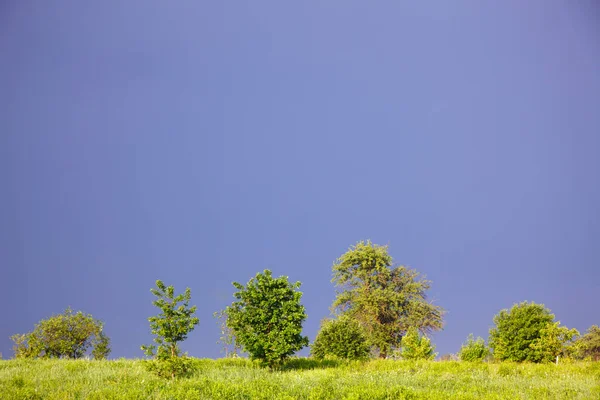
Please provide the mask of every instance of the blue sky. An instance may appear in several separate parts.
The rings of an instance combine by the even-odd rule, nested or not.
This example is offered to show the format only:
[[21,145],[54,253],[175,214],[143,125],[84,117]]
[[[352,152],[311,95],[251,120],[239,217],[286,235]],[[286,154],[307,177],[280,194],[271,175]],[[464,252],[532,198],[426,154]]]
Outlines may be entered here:
[[528,1],[311,2],[260,2],[244,3],[144,0],[88,2],[71,1],[39,2],[8,0],[0,5],[0,307],[0,353],[12,356],[10,335],[31,330],[36,322],[69,306],[101,318],[112,341],[113,357],[143,357],[139,345],[151,342],[147,317],[156,313],[149,290],[159,278],[181,291],[188,285],[201,322],[183,346],[194,357],[219,357],[218,328],[211,314],[233,301],[231,281],[244,282],[265,267],[301,283],[308,315],[304,331],[312,340],[334,297],[331,269],[334,260],[360,239],[388,245],[395,262],[415,268],[434,282],[428,296],[447,310],[445,329],[432,337],[440,354],[456,352],[469,333],[486,337],[495,313],[519,301],[530,300],[546,304],[563,324],[583,331],[600,320],[597,297],[600,292],[600,157],[600,13],[594,2]]

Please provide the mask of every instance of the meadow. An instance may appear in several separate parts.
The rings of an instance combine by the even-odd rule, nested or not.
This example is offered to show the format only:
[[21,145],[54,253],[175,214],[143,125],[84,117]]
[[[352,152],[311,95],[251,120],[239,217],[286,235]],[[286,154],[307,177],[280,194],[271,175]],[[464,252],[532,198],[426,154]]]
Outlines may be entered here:
[[166,381],[146,371],[142,360],[26,360],[22,359],[0,360],[0,396],[3,400],[16,399],[259,399],[519,399],[600,399],[600,362],[581,362],[559,365],[547,364],[475,363],[452,361],[410,361],[376,360],[361,362],[318,361],[302,358],[289,360],[279,371],[269,371],[246,359],[194,359],[195,369],[189,377]]

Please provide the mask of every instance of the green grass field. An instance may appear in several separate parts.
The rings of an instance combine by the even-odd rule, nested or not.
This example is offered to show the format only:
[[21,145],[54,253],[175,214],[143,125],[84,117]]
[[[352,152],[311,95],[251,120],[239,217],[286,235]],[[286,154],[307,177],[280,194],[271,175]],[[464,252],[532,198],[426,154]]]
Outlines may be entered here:
[[364,362],[341,363],[330,361],[318,362],[306,359],[291,360],[281,371],[270,372],[245,359],[194,360],[197,368],[192,376],[171,381],[157,378],[145,370],[141,360],[121,360],[107,361],[67,360],[0,360],[0,399],[234,399],[449,399],[600,399],[600,362],[556,365],[466,363],[462,362],[415,362],[384,360]]

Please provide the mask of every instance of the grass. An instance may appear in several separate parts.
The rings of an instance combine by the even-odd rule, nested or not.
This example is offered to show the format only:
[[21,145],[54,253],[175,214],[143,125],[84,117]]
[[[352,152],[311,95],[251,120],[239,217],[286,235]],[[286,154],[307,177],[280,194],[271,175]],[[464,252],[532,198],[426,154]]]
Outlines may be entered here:
[[450,361],[442,362],[417,362],[382,360],[359,362],[316,361],[308,359],[293,359],[279,371],[270,372],[245,359],[195,359],[195,371],[192,376],[172,381],[158,378],[146,371],[142,361],[121,359],[108,361],[68,360],[0,360],[0,398],[7,399],[233,399],[489,399],[600,399],[600,362],[593,362],[556,365],[471,363]]

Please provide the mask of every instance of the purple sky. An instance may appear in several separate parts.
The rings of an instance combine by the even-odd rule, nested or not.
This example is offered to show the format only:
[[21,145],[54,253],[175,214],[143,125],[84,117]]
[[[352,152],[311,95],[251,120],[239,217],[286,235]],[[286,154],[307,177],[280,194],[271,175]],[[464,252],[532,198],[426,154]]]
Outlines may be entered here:
[[495,313],[525,299],[546,304],[565,325],[582,330],[600,322],[600,178],[600,14],[593,0],[576,2],[544,0],[379,2],[329,1],[227,3],[219,2],[139,0],[98,2],[5,0],[0,3],[0,353],[12,357],[10,335],[31,330],[36,322],[71,305],[104,321],[113,346],[112,357],[143,357],[139,345],[151,342],[147,317],[156,313],[149,290],[159,278],[181,291],[189,285],[201,322],[183,346],[194,357],[219,357],[218,328],[211,314],[233,301],[231,281],[246,281],[263,268],[301,282],[307,309],[306,333],[312,340],[334,297],[330,266],[349,246],[364,238],[388,245],[395,261],[415,268],[433,281],[430,297],[447,310],[445,330],[433,335],[439,354],[456,352],[469,333],[486,337]]

